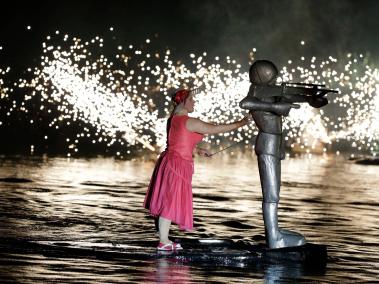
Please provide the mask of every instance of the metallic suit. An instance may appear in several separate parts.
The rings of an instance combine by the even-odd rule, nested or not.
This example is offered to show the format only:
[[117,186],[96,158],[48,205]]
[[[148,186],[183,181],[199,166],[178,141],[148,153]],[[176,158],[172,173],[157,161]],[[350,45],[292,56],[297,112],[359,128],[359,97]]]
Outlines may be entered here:
[[278,248],[300,246],[306,243],[305,239],[301,234],[279,228],[278,221],[278,205],[280,197],[281,171],[281,160],[285,158],[282,125],[282,116],[287,116],[292,108],[298,108],[301,107],[293,102],[306,102],[315,107],[321,107],[328,103],[327,99],[323,97],[316,97],[309,93],[308,89],[301,88],[285,87],[274,85],[278,72],[277,68],[272,62],[265,60],[259,60],[254,62],[249,71],[250,82],[252,83],[248,94],[240,103],[241,108],[250,110],[259,131],[255,144],[255,151],[258,158],[258,164],[263,197],[263,203],[262,205],[266,239],[269,248]]

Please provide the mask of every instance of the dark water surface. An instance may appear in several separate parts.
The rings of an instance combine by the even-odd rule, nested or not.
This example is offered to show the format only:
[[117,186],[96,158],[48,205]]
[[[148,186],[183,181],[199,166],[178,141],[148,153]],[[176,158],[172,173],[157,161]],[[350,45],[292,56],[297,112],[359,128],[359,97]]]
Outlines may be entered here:
[[[289,281],[335,283],[376,282],[379,278],[379,167],[358,165],[339,157],[318,156],[286,159],[282,164],[282,183],[280,209],[280,226],[302,232],[309,242],[328,245],[328,262],[325,271],[306,271],[294,263],[286,265],[260,265],[201,263],[171,261],[167,259],[143,259],[101,258],[86,256],[48,254],[17,246],[19,240],[33,241],[76,242],[90,246],[96,243],[131,244],[139,242],[154,249],[156,237],[152,220],[141,206],[154,165],[154,161],[121,161],[110,158],[78,159],[27,157],[0,158],[0,238],[2,243],[13,242],[15,247],[0,251],[0,282],[41,283],[196,283],[206,282],[221,283],[282,282]],[[255,156],[249,155],[229,156],[221,154],[210,159],[197,158],[193,183],[194,198],[195,232],[182,232],[174,225],[171,232],[173,238],[242,240],[255,244],[264,242],[263,223],[261,213],[261,192]]]

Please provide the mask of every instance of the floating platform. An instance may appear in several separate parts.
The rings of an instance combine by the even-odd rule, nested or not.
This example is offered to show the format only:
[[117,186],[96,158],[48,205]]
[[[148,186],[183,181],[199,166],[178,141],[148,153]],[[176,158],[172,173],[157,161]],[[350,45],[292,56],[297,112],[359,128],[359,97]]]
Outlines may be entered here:
[[63,257],[115,259],[151,260],[164,258],[181,262],[222,264],[225,265],[233,264],[237,265],[258,264],[289,263],[299,263],[303,265],[314,267],[325,267],[327,260],[327,249],[325,245],[320,245],[308,243],[302,246],[277,249],[269,249],[263,244],[254,244],[244,241],[237,241],[218,239],[176,239],[175,241],[180,242],[184,249],[172,252],[160,251],[155,250],[156,242],[148,241],[135,241],[128,244],[99,242],[69,241],[42,241],[28,240],[0,239],[0,248],[2,253],[40,253],[47,256]]
[[374,157],[370,158],[365,158],[357,159],[355,162],[355,163],[363,165],[379,165],[379,157]]

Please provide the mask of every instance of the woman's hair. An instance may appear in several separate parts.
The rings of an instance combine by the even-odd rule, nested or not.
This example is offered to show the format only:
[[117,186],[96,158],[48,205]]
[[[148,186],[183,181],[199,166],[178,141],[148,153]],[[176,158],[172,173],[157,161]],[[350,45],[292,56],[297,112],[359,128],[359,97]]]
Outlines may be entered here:
[[184,104],[187,99],[190,95],[190,91],[188,90],[183,89],[176,91],[172,96],[173,108],[170,116],[172,116],[182,111],[184,107]]

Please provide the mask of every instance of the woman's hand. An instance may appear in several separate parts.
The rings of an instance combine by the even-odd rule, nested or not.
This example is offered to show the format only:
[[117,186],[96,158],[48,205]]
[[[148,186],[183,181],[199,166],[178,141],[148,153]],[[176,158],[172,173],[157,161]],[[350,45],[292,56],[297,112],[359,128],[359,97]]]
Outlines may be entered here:
[[206,157],[210,158],[211,156],[211,155],[208,151],[208,150],[201,148],[197,148],[197,154],[202,157]]
[[249,123],[253,120],[252,114],[249,112],[248,115],[247,115],[241,120],[242,124],[242,126],[243,126]]

